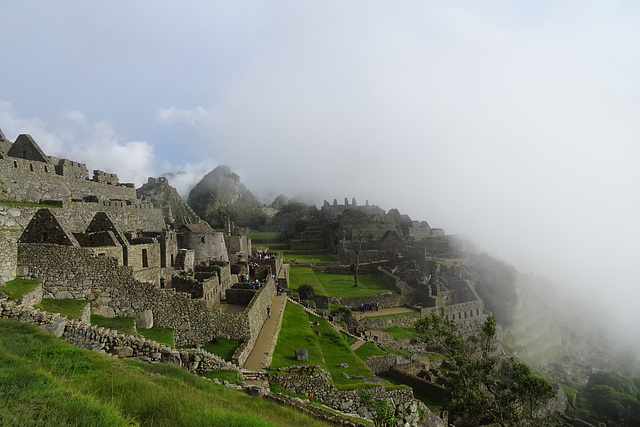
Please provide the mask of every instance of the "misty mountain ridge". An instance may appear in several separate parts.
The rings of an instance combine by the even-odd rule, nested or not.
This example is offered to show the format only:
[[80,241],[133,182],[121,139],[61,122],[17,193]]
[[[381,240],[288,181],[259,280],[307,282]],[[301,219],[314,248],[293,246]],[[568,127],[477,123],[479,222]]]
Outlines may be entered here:
[[[467,268],[478,277],[476,290],[485,303],[488,310],[494,313],[503,327],[505,341],[512,351],[528,363],[547,373],[552,378],[575,385],[584,384],[590,373],[597,371],[612,371],[630,375],[637,371],[637,359],[634,353],[621,347],[609,329],[613,323],[598,308],[582,302],[574,295],[563,294],[562,288],[541,277],[522,273],[508,263],[499,259],[496,254],[488,255],[482,251],[477,243],[459,235],[447,235],[447,239],[458,248]],[[251,191],[241,182],[240,177],[227,166],[218,166],[202,178],[189,194],[188,203],[198,215],[216,228],[223,228],[227,215],[238,226],[258,230],[267,222],[274,226],[283,226],[292,219],[311,214],[318,209],[314,206],[281,194],[268,206],[262,206]],[[395,209],[390,209],[385,216],[400,227],[411,224],[413,219]],[[277,221],[264,221],[273,216]]]

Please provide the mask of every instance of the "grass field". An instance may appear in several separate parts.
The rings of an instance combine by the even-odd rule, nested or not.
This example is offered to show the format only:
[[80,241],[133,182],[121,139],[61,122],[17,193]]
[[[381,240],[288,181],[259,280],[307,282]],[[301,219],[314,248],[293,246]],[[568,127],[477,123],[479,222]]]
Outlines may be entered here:
[[358,277],[358,287],[354,287],[354,279],[352,275],[347,275],[327,274],[318,272],[314,272],[310,267],[304,267],[292,266],[290,272],[290,288],[294,290],[298,289],[304,282],[314,287],[316,295],[325,296],[356,297],[367,297],[379,295],[383,291],[390,291],[394,294],[398,293],[396,291],[388,287],[385,283],[378,279],[375,273],[360,274]]
[[191,374],[185,370],[168,364],[153,364],[124,360],[115,360],[109,356],[86,350],[76,348],[32,325],[0,319],[0,426],[84,426],[88,427],[151,426],[227,426],[234,427],[257,426],[323,426],[328,425],[290,408],[286,408],[265,399],[255,398]]
[[[284,314],[282,327],[278,339],[271,366],[272,369],[297,365],[318,366],[330,372],[336,386],[355,386],[364,384],[362,379],[345,378],[342,374],[343,372],[351,376],[359,376],[368,377],[373,376],[371,371],[351,349],[341,334],[334,330],[326,320],[306,313],[300,306],[293,304],[287,304]],[[295,349],[307,349],[309,354],[309,362],[300,362],[295,359]],[[349,368],[340,368],[336,366],[343,363],[347,363]]]
[[409,338],[413,338],[417,336],[416,329],[414,328],[407,328],[393,327],[389,327],[391,328],[384,329],[384,331],[392,334],[394,340]]

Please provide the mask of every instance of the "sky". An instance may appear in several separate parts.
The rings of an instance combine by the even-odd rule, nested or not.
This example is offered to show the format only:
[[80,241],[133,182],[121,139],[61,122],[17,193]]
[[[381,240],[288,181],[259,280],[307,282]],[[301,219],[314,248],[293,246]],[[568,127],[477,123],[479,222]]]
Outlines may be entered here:
[[46,153],[87,163],[88,168],[117,173],[122,181],[142,185],[149,177],[182,170],[186,172],[171,183],[186,197],[191,186],[217,165],[227,164],[264,204],[279,196],[311,195],[316,202],[353,199],[404,213],[451,233],[469,236],[484,250],[526,272],[531,272],[580,291],[628,325],[640,324],[640,286],[635,262],[640,260],[640,54],[640,3],[636,1],[385,1],[134,1],[84,2],[4,1],[0,7],[0,128],[12,142],[20,133],[30,133]]

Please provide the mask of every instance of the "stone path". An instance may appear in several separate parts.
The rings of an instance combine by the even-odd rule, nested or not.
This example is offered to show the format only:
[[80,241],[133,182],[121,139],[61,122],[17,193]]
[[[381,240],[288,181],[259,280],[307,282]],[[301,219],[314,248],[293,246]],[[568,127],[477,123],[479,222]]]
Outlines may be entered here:
[[266,356],[272,353],[274,349],[270,348],[273,341],[272,338],[275,333],[275,329],[279,319],[282,319],[286,301],[286,295],[275,295],[271,303],[271,317],[266,319],[262,327],[252,351],[242,367],[246,370],[253,371],[260,371],[265,368],[264,363]]

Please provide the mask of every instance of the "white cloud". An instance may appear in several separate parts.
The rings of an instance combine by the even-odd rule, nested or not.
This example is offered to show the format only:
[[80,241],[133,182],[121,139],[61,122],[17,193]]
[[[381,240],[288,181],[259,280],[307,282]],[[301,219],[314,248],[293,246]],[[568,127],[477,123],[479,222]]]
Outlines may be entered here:
[[212,113],[203,107],[198,106],[190,110],[181,109],[173,106],[167,108],[163,108],[158,111],[157,117],[159,122],[166,124],[186,123],[192,125],[196,125],[200,124],[205,120],[211,117]]
[[121,182],[134,182],[139,186],[150,176],[154,176],[154,146],[147,141],[128,141],[118,135],[109,122],[105,120],[92,123],[87,120],[83,112],[75,110],[63,110],[47,121],[36,117],[26,118],[20,116],[8,101],[0,101],[0,119],[5,135],[12,141],[21,133],[29,133],[47,155],[64,158],[85,163],[90,171],[97,169],[112,173],[117,173]]

